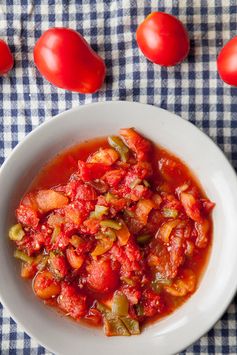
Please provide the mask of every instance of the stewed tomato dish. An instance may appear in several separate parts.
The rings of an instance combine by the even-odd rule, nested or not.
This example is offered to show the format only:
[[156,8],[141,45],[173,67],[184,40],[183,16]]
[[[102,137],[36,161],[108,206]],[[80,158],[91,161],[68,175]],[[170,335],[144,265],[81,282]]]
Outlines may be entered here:
[[215,205],[206,196],[188,168],[179,159],[162,148],[153,144],[132,128],[120,129],[119,135],[95,139],[75,146],[61,153],[45,166],[35,179],[15,210],[17,223],[10,228],[9,236],[16,246],[14,256],[22,261],[21,276],[25,279],[32,279],[33,293],[47,304],[54,306],[75,320],[83,320],[93,325],[103,325],[106,336],[126,336],[139,334],[144,325],[171,313],[195,292],[206,264],[211,244],[212,228],[211,211]]

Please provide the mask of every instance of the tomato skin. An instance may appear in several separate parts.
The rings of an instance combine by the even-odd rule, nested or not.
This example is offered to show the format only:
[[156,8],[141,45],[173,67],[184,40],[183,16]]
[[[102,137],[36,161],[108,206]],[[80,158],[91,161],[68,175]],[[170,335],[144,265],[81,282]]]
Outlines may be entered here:
[[1,75],[5,74],[11,70],[14,64],[14,61],[13,56],[8,45],[4,40],[0,39],[0,73]]
[[237,86],[237,36],[236,36],[231,39],[231,40],[227,42],[221,50],[218,56],[217,61],[217,66],[218,72],[222,80],[228,84],[233,86]]
[[153,12],[139,25],[136,34],[137,43],[140,49],[147,59],[156,64],[163,66],[173,66],[183,61],[187,56],[189,52],[190,46],[188,33],[182,22],[172,15],[161,12]]
[[41,74],[51,83],[58,87],[68,90],[86,94],[87,93],[93,93],[99,90],[104,81],[106,69],[102,58],[96,54],[86,41],[78,32],[68,28],[51,28],[43,33],[37,42],[34,48],[34,62]]

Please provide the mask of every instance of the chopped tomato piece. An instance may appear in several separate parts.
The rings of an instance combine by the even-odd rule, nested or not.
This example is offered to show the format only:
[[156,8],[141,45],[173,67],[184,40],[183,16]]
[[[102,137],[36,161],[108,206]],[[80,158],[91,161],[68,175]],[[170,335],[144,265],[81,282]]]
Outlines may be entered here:
[[65,221],[68,223],[74,224],[76,228],[77,227],[81,225],[83,221],[87,218],[89,214],[94,208],[95,203],[90,201],[86,202],[80,201],[76,201],[72,203],[71,203],[64,207],[63,212],[64,210],[65,217]]
[[197,222],[201,221],[202,217],[201,218],[200,206],[200,202],[191,194],[190,193],[182,192],[180,195],[180,200],[184,208],[187,215],[193,220]]
[[161,158],[158,163],[159,170],[162,177],[165,181],[170,182],[175,181],[175,182],[177,185],[181,183],[183,179],[181,169],[180,171],[180,166],[177,162],[172,159],[166,158]]
[[38,225],[39,221],[39,217],[37,211],[34,210],[30,207],[25,206],[21,204],[20,205],[16,211],[16,215],[18,222],[19,222],[24,225],[34,228],[36,228]]
[[182,265],[182,264],[184,260],[184,247],[183,245],[184,243],[182,238],[175,236],[171,238],[170,247],[169,254],[170,252],[170,262],[173,268],[177,270],[180,265]]
[[143,312],[144,316],[149,317],[153,316],[160,313],[163,309],[164,306],[160,295],[156,294],[156,293],[149,289],[146,289],[142,294],[142,298],[141,303],[143,308]]
[[68,268],[65,257],[63,255],[59,255],[52,253],[50,253],[49,264],[50,262],[50,269],[56,279],[60,279],[64,278],[67,274],[68,270]]
[[153,169],[151,163],[143,160],[142,161],[138,161],[137,164],[133,165],[131,169],[131,170],[138,178],[142,180],[147,178],[151,177],[152,173],[153,173]]
[[89,288],[96,292],[101,293],[111,292],[111,291],[115,290],[118,285],[119,281],[117,271],[113,270],[110,262],[109,260],[102,261],[104,260],[94,260],[87,268],[88,273],[87,282]]
[[207,199],[202,199],[200,200],[202,205],[203,211],[207,214],[208,214],[212,211],[215,206],[215,203],[214,203]]
[[198,222],[195,223],[195,227],[198,235],[197,236],[196,241],[195,243],[197,247],[201,248],[205,248],[207,244],[208,240],[208,234],[210,226],[209,221],[205,219],[201,222],[200,223]]
[[119,246],[119,245],[114,243],[113,247],[111,248],[110,252],[113,257],[113,259],[117,260],[120,264],[121,266],[121,275],[127,277],[128,275],[128,277],[134,272],[140,272],[143,270],[144,266],[142,259],[142,256],[139,248],[131,238],[127,241],[126,247]]
[[71,267],[75,269],[79,269],[82,265],[85,259],[85,257],[77,254],[76,252],[77,251],[72,248],[68,248],[66,251],[66,253],[67,259]]
[[120,129],[119,133],[124,139],[128,147],[136,154],[137,158],[139,161],[146,160],[151,150],[151,143],[143,137],[136,132],[133,128],[130,128],[126,129]]
[[70,198],[72,201],[77,200],[92,201],[97,199],[97,194],[94,188],[90,185],[86,184],[79,180],[73,180],[69,182],[66,187],[67,195],[71,197]]
[[140,301],[142,294],[141,290],[137,287],[133,286],[124,286],[122,289],[122,291],[126,296],[128,299],[130,303],[130,304],[135,305]]
[[105,176],[104,174],[103,179],[107,182],[110,187],[116,187],[120,182],[124,176],[126,172],[121,169],[114,169],[105,173]]
[[61,288],[61,292],[57,300],[58,300],[58,304],[60,308],[73,318],[78,319],[79,319],[85,315],[87,311],[86,300],[86,296],[79,293],[75,287],[66,283],[67,282],[63,282]]
[[96,234],[99,230],[100,224],[100,220],[95,218],[89,218],[84,221],[83,226],[85,226],[86,230],[87,233],[95,235],[93,234]]
[[39,297],[43,299],[49,299],[57,296],[60,292],[61,288],[60,283],[55,280],[52,273],[46,270],[45,271],[39,272],[37,274],[34,279],[33,283],[33,287],[35,294]]
[[79,175],[83,181],[92,181],[92,180],[101,178],[105,173],[105,172],[109,170],[109,166],[105,164],[99,163],[86,163],[80,160],[78,161]]

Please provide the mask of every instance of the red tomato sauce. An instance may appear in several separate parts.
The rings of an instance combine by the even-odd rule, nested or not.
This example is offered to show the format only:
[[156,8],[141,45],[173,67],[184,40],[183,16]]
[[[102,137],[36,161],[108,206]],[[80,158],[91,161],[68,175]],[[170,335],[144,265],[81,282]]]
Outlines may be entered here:
[[23,261],[21,273],[23,278],[33,279],[33,289],[36,295],[49,304],[55,306],[76,320],[81,320],[93,325],[104,325],[106,336],[139,334],[141,327],[169,314],[186,301],[196,290],[208,259],[212,236],[212,223],[211,214],[214,204],[207,198],[190,170],[179,159],[162,148],[154,145],[132,129],[124,129],[120,131],[123,141],[112,137],[108,144],[107,138],[98,138],[81,143],[62,152],[48,163],[37,175],[16,211],[17,224],[10,229],[9,236],[16,243],[17,251],[15,256]]

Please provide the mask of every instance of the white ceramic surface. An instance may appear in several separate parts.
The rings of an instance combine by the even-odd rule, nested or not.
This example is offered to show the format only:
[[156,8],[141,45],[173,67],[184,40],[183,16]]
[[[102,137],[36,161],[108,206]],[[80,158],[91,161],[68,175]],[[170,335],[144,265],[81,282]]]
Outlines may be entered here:
[[[83,106],[63,113],[49,120],[28,135],[22,143],[18,145],[0,170],[0,236],[0,295],[2,303],[8,308],[13,318],[25,328],[26,332],[37,339],[39,343],[57,354],[72,355],[119,355],[123,354],[136,355],[152,354],[167,355],[180,351],[203,335],[220,317],[233,297],[237,286],[237,239],[236,235],[237,225],[237,182],[235,173],[223,154],[211,140],[191,124],[168,112],[152,106],[125,102],[106,102]],[[65,147],[96,136],[103,136],[117,132],[120,127],[135,127],[146,136],[178,155],[195,173],[210,199],[217,203],[213,214],[214,224],[214,241],[208,265],[198,290],[184,305],[171,315],[145,329],[140,336],[106,338],[100,330],[85,327],[62,316],[46,306],[33,295],[30,284],[21,280],[19,273],[19,264],[13,257],[13,247],[7,237],[9,227],[14,221],[14,210],[20,198],[35,175],[45,162]]]

